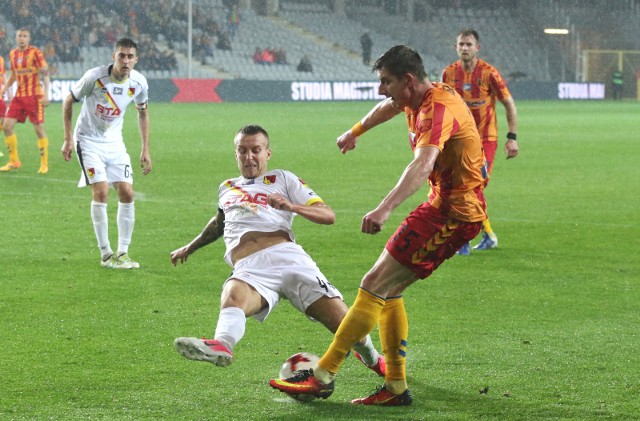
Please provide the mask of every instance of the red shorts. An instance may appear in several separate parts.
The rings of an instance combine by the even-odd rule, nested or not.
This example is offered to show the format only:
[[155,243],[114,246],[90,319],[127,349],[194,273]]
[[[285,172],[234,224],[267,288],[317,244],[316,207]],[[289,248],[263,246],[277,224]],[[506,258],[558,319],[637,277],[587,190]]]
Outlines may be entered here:
[[385,248],[397,261],[411,270],[415,273],[416,278],[423,279],[427,277],[443,262],[454,255],[459,248],[477,236],[481,229],[483,222],[466,222],[453,219],[441,213],[439,209],[434,208],[428,203],[424,203],[410,213],[387,243]]
[[[1,97],[0,100],[0,119],[4,118],[6,110],[6,105],[3,99]],[[2,123],[0,120],[0,124]]]
[[491,172],[496,153],[498,142],[496,141],[483,141],[483,148],[485,156],[487,163],[487,171],[490,176]]
[[497,141],[488,141],[484,140],[483,143],[483,149],[485,157],[485,167],[483,168],[484,186],[486,187],[489,182],[492,170],[496,152],[498,143]]
[[24,97],[14,97],[10,103],[6,113],[5,117],[15,119],[23,124],[28,116],[30,121],[33,125],[44,123],[44,108],[42,104],[40,96],[26,96]]

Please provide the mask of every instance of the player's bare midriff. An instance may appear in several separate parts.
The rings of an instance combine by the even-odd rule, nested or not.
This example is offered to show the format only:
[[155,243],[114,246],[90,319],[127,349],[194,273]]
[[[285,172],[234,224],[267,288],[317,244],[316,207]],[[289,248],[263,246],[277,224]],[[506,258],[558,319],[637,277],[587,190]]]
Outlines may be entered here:
[[290,237],[285,231],[265,232],[252,232],[254,231],[245,233],[241,238],[240,243],[232,250],[231,257],[232,263],[235,264],[239,260],[261,250],[278,244],[291,241]]

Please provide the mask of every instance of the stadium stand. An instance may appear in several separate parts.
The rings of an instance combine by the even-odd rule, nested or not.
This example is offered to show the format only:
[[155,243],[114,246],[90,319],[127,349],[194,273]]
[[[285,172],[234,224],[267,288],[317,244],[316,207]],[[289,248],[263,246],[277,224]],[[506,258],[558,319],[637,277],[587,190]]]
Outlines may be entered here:
[[[246,0],[193,0],[192,41],[192,62],[188,62],[188,0],[108,0],[90,3],[74,0],[4,0],[8,5],[0,10],[0,51],[5,57],[14,45],[13,36],[17,27],[28,26],[32,31],[33,44],[49,50],[54,77],[79,77],[85,69],[109,61],[113,41],[121,36],[130,36],[139,42],[141,57],[138,67],[150,78],[185,77],[204,77],[273,80],[375,80],[368,66],[362,63],[360,36],[367,30],[373,41],[372,56],[373,60],[392,45],[403,43],[411,45],[420,52],[432,79],[438,79],[442,68],[457,58],[454,48],[455,35],[462,28],[473,27],[481,34],[481,57],[497,66],[505,76],[536,80],[578,79],[579,48],[639,49],[640,38],[629,36],[640,31],[640,0],[598,0],[585,5],[578,1],[544,0],[537,2],[516,2],[505,0],[458,0],[446,1],[424,0],[343,0],[339,1],[283,0],[275,2],[253,2]],[[287,59],[278,63],[256,64],[252,57],[257,48],[279,50]],[[542,28],[550,24],[571,27],[572,37],[563,39],[542,35]],[[313,72],[299,72],[295,68],[305,54],[312,61]],[[238,12],[239,24],[232,28],[228,22],[231,9]],[[258,4],[277,4],[276,9],[266,13]],[[209,38],[213,44],[205,55],[202,40]]]

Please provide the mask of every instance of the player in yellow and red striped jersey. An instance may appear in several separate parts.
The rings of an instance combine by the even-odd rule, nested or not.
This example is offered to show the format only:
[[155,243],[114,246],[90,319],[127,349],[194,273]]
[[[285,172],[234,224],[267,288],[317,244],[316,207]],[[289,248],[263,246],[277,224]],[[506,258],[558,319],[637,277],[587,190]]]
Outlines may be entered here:
[[283,392],[294,395],[305,394],[327,399],[334,390],[334,379],[354,343],[378,326],[386,367],[385,382],[372,395],[351,401],[358,405],[401,406],[411,405],[413,399],[407,385],[406,364],[409,324],[403,298],[406,289],[420,279],[428,278],[446,259],[451,258],[459,248],[478,234],[486,217],[482,170],[484,163],[482,144],[475,122],[462,98],[448,85],[430,82],[427,78],[422,59],[414,49],[399,44],[385,52],[372,67],[380,79],[379,94],[388,98],[375,105],[370,112],[336,141],[343,154],[355,149],[360,135],[400,114],[406,118],[413,157],[395,185],[377,207],[362,217],[361,232],[374,235],[380,233],[394,210],[428,182],[431,189],[427,200],[410,213],[391,236],[375,264],[363,278],[355,301],[340,325],[329,348],[313,368],[288,379],[272,379],[269,385]]
[[[48,139],[44,126],[44,109],[49,103],[49,92],[50,80],[47,63],[41,50],[36,47],[30,45],[30,30],[21,27],[16,33],[17,48],[11,50],[10,55],[11,74],[6,85],[0,93],[0,97],[10,89],[14,82],[17,82],[17,88],[14,96],[10,103],[5,115],[4,124],[5,143],[9,152],[9,162],[0,168],[0,171],[8,171],[15,170],[21,167],[18,152],[18,143],[14,128],[17,122],[24,123],[27,117],[34,126],[38,140],[38,146],[40,154],[40,167],[37,173],[44,174],[48,173]],[[44,90],[41,82],[40,77],[44,83]]]
[[[516,157],[519,150],[516,140],[517,124],[517,112],[515,102],[506,84],[498,70],[493,66],[477,57],[480,46],[478,32],[472,29],[466,29],[459,32],[457,36],[456,49],[460,59],[443,70],[442,81],[450,85],[462,96],[473,115],[481,137],[487,165],[487,175],[486,184],[491,173],[498,143],[498,137],[496,107],[497,100],[505,106],[508,129],[507,140],[505,146],[505,152],[508,159]],[[487,218],[483,225],[483,240],[473,249],[484,250],[494,248],[498,246],[498,240]],[[469,254],[469,245],[467,244],[460,250],[459,254]]]

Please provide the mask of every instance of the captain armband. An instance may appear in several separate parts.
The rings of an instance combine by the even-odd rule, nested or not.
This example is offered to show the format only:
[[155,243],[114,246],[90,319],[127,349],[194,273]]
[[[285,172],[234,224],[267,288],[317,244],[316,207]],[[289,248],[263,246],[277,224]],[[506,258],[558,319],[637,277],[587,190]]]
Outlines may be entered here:
[[359,137],[360,136],[366,132],[366,130],[362,125],[360,121],[359,121],[351,128],[351,132],[355,137]]
[[511,140],[516,141],[516,133],[510,132],[508,132],[506,136],[508,140]]

